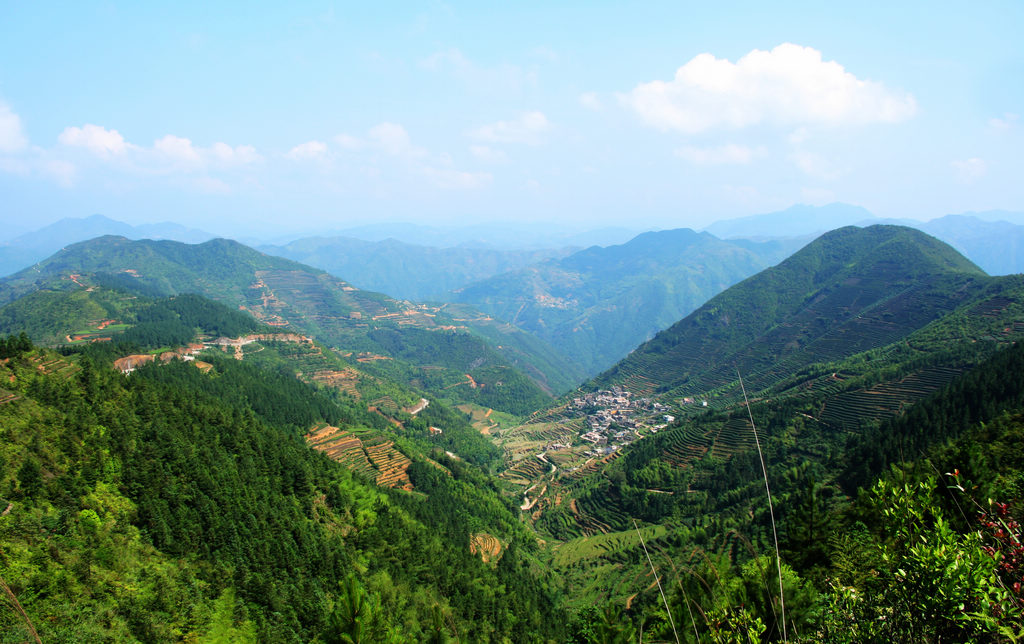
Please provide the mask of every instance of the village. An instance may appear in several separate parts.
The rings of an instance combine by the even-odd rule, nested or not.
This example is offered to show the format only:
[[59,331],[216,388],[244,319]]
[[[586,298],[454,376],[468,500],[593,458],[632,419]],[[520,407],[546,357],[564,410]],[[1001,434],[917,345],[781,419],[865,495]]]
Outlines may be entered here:
[[612,452],[639,439],[646,433],[655,433],[674,421],[675,417],[669,414],[669,407],[650,398],[636,398],[625,388],[615,385],[611,389],[588,393],[573,399],[567,408],[584,413],[586,432],[579,436],[583,440],[592,443],[594,447],[591,451],[595,456]]

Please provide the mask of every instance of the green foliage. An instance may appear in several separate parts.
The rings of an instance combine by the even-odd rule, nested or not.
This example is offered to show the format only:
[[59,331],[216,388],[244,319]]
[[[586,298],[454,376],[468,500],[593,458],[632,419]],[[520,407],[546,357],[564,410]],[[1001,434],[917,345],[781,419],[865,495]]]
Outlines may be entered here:
[[474,283],[454,294],[457,301],[469,303],[535,334],[581,363],[590,374],[606,369],[652,335],[688,314],[711,296],[769,264],[764,259],[734,243],[686,229],[645,233],[624,244],[605,248],[593,247],[559,260],[552,260]]
[[[385,365],[370,369],[407,381],[414,381],[421,388],[455,398],[519,415],[525,415],[550,403],[552,398],[533,381],[517,370],[509,367],[504,358],[479,337],[461,332],[433,332],[420,329],[377,329],[368,335],[385,355],[393,356],[408,364],[421,365],[414,373],[388,361]],[[473,378],[473,382],[466,384],[466,373]]]
[[211,622],[206,633],[198,638],[199,644],[249,644],[257,641],[255,628],[251,621],[245,620],[238,624],[235,618],[236,604],[236,594],[234,588],[229,587],[224,590],[214,604]]
[[[127,378],[82,358],[76,374],[56,355],[31,349],[0,365],[0,378],[18,396],[0,405],[0,498],[11,506],[0,518],[0,539],[5,553],[0,572],[35,622],[44,641],[108,641],[223,640],[304,641],[327,638],[336,624],[353,625],[339,609],[356,596],[336,584],[356,569],[365,595],[365,624],[374,641],[443,641],[444,633],[456,631],[474,641],[534,641],[557,636],[563,628],[552,582],[538,575],[527,540],[512,511],[487,484],[487,476],[466,462],[448,462],[451,480],[441,472],[430,493],[453,512],[434,512],[424,495],[382,490],[352,477],[346,470],[307,447],[294,430],[297,412],[279,403],[290,396],[343,424],[346,411],[318,392],[289,386],[282,375],[267,388],[247,389],[259,375],[244,364],[226,359],[215,374],[193,379],[199,371],[186,364],[140,369]],[[469,553],[469,530],[487,531],[510,545],[496,566]],[[0,611],[0,632],[23,633],[16,614]],[[454,511],[460,503],[473,504],[469,518]]]
[[[96,294],[78,291],[84,285],[153,298],[196,293],[235,309],[242,307],[267,320],[316,337],[322,343],[352,352],[385,353],[382,343],[369,336],[375,330],[398,336],[399,341],[388,345],[421,356],[426,362],[395,360],[397,372],[405,386],[420,376],[420,368],[434,366],[449,353],[432,347],[438,341],[460,357],[476,352],[468,362],[481,358],[492,367],[501,367],[509,373],[486,383],[493,386],[474,393],[487,400],[495,390],[493,407],[526,409],[529,403],[545,404],[549,391],[563,391],[576,382],[576,374],[568,375],[570,361],[549,346],[515,328],[460,306],[456,321],[439,306],[423,308],[376,293],[358,290],[341,280],[298,263],[257,252],[234,241],[218,239],[195,245],[168,241],[134,240],[108,236],[72,245],[29,270],[0,280],[0,305],[45,289],[55,292],[48,302],[55,310],[51,316],[34,315],[44,307],[35,303],[12,318],[10,332],[41,324],[49,334],[31,335],[38,341],[63,341],[46,320],[55,319],[66,327],[69,317],[67,296],[92,301]],[[153,320],[160,332],[180,340],[189,324],[198,318],[210,325],[220,312],[200,311],[192,318],[177,310],[176,320],[184,324],[172,328],[166,319]],[[460,398],[463,389],[442,390],[467,373],[462,367],[447,369],[448,380],[432,393]],[[95,319],[95,315],[78,307],[71,312],[79,323]],[[431,333],[423,335],[425,328],[437,333],[455,328],[464,330],[445,340]],[[4,332],[4,315],[0,311],[0,332]],[[487,349],[478,355],[482,338]],[[224,327],[222,335],[235,335]],[[147,333],[143,345],[152,342]],[[77,274],[75,283],[67,278]]]
[[4,338],[0,338],[0,359],[5,359],[15,357],[32,349],[31,341],[26,333],[22,332],[16,336],[12,335]]
[[899,484],[881,480],[872,488],[869,501],[879,516],[886,539],[879,547],[881,560],[872,577],[864,579],[862,589],[842,585],[844,580],[833,581],[821,634],[836,637],[836,641],[858,641],[887,639],[891,641],[951,641],[968,642],[999,641],[1000,637],[1021,632],[1024,606],[1016,592],[1004,584],[997,573],[1002,557],[991,554],[991,537],[975,529],[960,533],[953,529],[935,499],[936,480]]

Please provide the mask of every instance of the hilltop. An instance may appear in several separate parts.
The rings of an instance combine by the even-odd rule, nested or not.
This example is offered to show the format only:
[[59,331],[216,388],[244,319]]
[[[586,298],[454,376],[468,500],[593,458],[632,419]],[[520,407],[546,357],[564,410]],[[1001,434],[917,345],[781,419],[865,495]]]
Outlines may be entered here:
[[919,231],[905,227],[873,226],[865,228],[847,227],[827,233],[775,267],[755,275],[710,300],[688,316],[655,336],[615,367],[594,380],[595,387],[628,382],[636,391],[680,396],[707,395],[713,391],[734,397],[738,394],[737,369],[755,391],[768,386],[810,363],[833,361],[891,343],[957,308],[971,292],[971,287],[987,280],[984,272],[947,245]]
[[779,247],[750,244],[745,247],[686,229],[644,233],[621,245],[589,248],[558,260],[551,260],[469,285],[452,294],[458,302],[465,302],[535,334],[566,354],[575,357],[592,374],[609,367],[639,344],[729,286],[778,260]]
[[[742,375],[775,490],[794,503],[810,479],[825,487],[820,498],[837,500],[883,473],[889,462],[899,459],[899,447],[871,432],[897,415],[961,381],[972,368],[1024,337],[1024,279],[990,277],[947,245],[914,229],[890,226],[833,230],[780,264],[731,287],[642,346],[563,405],[536,414],[525,423],[497,432],[497,443],[515,459],[501,476],[508,487],[527,496],[529,519],[541,533],[566,541],[554,563],[578,590],[582,603],[637,587],[646,571],[632,521],[647,525],[648,546],[666,551],[728,548],[732,559],[745,560],[735,531],[764,547],[767,521],[759,463],[737,373]],[[917,449],[926,449],[942,437],[915,429]],[[623,560],[634,562],[616,572],[595,573]],[[781,500],[782,514],[796,510]]]
[[[379,374],[434,391],[505,409],[524,409],[550,398],[547,392],[564,390],[572,384],[571,362],[539,340],[469,308],[418,304],[364,291],[326,273],[289,260],[266,255],[231,240],[218,239],[195,245],[169,241],[131,240],[108,236],[70,246],[33,267],[0,281],[0,304],[35,291],[79,292],[96,286],[119,289],[153,297],[193,292],[224,302],[279,330],[306,333]],[[467,373],[478,386],[456,386],[467,381]]]

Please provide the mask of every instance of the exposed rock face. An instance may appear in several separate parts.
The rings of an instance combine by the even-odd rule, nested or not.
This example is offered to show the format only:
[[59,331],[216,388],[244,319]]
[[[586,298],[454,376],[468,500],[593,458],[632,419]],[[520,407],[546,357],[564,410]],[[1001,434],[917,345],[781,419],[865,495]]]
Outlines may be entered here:
[[144,364],[154,361],[155,356],[147,354],[137,354],[123,357],[114,361],[114,368],[122,372],[127,373],[135,369]]

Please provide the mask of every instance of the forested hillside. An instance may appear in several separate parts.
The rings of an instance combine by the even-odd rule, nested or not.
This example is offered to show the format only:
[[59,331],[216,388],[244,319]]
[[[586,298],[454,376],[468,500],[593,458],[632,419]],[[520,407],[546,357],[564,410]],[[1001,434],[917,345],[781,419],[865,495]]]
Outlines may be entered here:
[[726,396],[733,404],[739,393],[737,371],[745,375],[754,391],[773,385],[809,363],[832,361],[891,343],[948,313],[991,283],[982,271],[942,242],[907,227],[874,226],[862,229],[849,226],[824,235],[777,266],[757,274],[716,297],[633,352],[628,358],[594,380],[593,387],[627,383],[633,390],[680,396]]
[[457,301],[470,304],[533,333],[584,365],[591,375],[607,368],[655,333],[677,321],[717,293],[785,256],[785,251],[774,245],[749,244],[742,246],[687,229],[643,233],[625,244],[606,247],[591,247],[563,259],[547,261],[466,286],[452,294]]
[[[37,291],[74,292],[104,287],[152,297],[194,292],[243,310],[279,330],[310,334],[339,352],[351,355],[384,376],[410,383],[429,374],[438,386],[433,393],[457,397],[471,388],[455,387],[469,375],[490,392],[502,389],[495,400],[514,400],[520,407],[572,386],[576,378],[573,363],[551,347],[521,331],[464,306],[449,316],[441,305],[426,305],[396,300],[381,294],[360,290],[337,278],[291,261],[268,256],[232,241],[220,239],[193,246],[175,242],[132,241],[115,237],[104,237],[70,246],[35,267],[0,281],[0,302],[8,302]],[[373,335],[377,331],[402,337],[405,345],[416,349],[417,363],[394,358]],[[444,343],[460,347],[456,353],[437,351],[434,342],[425,342],[434,335],[446,336]],[[516,372],[516,376],[503,377],[506,371]]]
[[[437,321],[465,319],[461,306],[402,314],[361,328],[324,315],[290,319],[290,310],[327,311],[319,299],[340,292],[340,304],[392,306],[386,297],[330,287],[332,278],[291,270],[293,283],[273,287],[269,268],[240,309],[193,294],[166,295],[158,272],[79,272],[13,283],[27,292],[1,309],[0,346],[0,538],[10,609],[1,613],[7,641],[26,641],[35,627],[43,641],[481,641],[622,642],[642,641],[1009,641],[1022,635],[1024,552],[1019,548],[1024,384],[1024,280],[1019,276],[991,278],[947,246],[910,228],[882,227],[834,230],[781,264],[732,287],[642,347],[584,389],[553,405],[496,354],[499,335],[439,333]],[[347,350],[293,329],[291,319],[310,319],[311,330],[342,328],[334,341],[367,343]]]
[[[3,641],[25,641],[34,627],[42,641],[163,641],[198,638],[207,641],[439,641],[457,635],[477,641],[556,641],[564,621],[557,612],[556,590],[535,562],[536,544],[474,467],[442,455],[437,462],[414,453],[409,475],[417,492],[381,489],[306,446],[300,433],[312,419],[349,427],[360,415],[312,389],[302,397],[279,386],[261,387],[258,400],[244,393],[258,374],[229,359],[205,375],[185,361],[141,368],[127,378],[88,358],[63,358],[16,339],[3,341],[0,402],[3,435],[0,532],[4,546],[2,577],[25,612],[1,610]],[[502,546],[500,557],[488,564],[470,550],[472,535],[491,534]]]
[[259,247],[265,252],[297,261],[345,278],[360,288],[385,293],[393,297],[417,300],[438,299],[448,292],[494,275],[519,269],[530,264],[567,255],[575,249],[513,250],[459,247],[441,248],[404,243],[391,238],[380,241],[368,241],[347,237],[314,237],[296,240],[284,245],[268,245]]
[[[843,525],[848,500],[883,476],[889,464],[912,460],[992,414],[1022,406],[1014,387],[997,382],[1022,355],[1015,344],[1024,337],[1024,284],[1018,277],[990,278],[946,246],[916,231],[889,227],[840,230],[825,236],[786,262],[730,289],[638,350],[594,385],[595,390],[617,381],[624,388],[585,395],[500,434],[499,443],[510,454],[541,454],[540,464],[525,456],[501,475],[509,487],[528,493],[529,519],[539,531],[563,541],[551,562],[568,583],[572,603],[580,609],[607,600],[610,608],[628,606],[635,627],[671,636],[654,587],[641,536],[657,567],[686,585],[698,628],[704,635],[751,626],[759,618],[768,638],[782,639],[777,604],[749,595],[773,576],[773,535],[759,453],[764,453],[793,604],[793,627],[813,641],[835,637],[837,625],[822,618],[831,588],[826,581],[832,531]],[[671,415],[647,421],[623,390],[670,404]],[[904,596],[902,630],[879,631],[850,640],[869,641],[883,632],[898,639],[926,626],[912,618],[911,600]],[[925,419],[913,435],[886,423]],[[604,416],[612,425],[573,442]],[[924,497],[894,500],[891,493],[879,504],[926,502]],[[675,625],[692,626],[688,613],[679,614]],[[882,521],[874,524],[880,532],[899,529]],[[990,634],[998,630],[991,620],[978,628]],[[1007,623],[1019,625],[1019,606]],[[751,401],[747,411],[740,376]],[[596,623],[606,623],[610,615],[592,616]],[[677,595],[675,607],[690,602]]]

